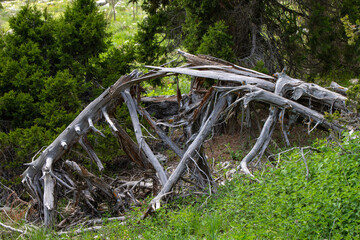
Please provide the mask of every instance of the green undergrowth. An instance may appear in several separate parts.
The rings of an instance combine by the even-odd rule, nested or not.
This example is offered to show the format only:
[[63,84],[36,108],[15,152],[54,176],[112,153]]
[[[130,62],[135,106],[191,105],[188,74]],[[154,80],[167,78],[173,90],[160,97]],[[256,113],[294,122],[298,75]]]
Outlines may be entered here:
[[143,86],[146,90],[146,94],[144,95],[150,97],[157,96],[167,96],[176,95],[177,93],[177,86],[176,82],[178,79],[179,83],[179,87],[181,94],[189,94],[190,90],[190,84],[191,80],[189,76],[182,75],[177,78],[173,76],[166,78],[162,79],[161,84],[159,85],[155,85],[151,83],[143,82]]
[[359,182],[360,172],[360,147],[358,139],[349,139],[345,135],[343,140],[336,142],[319,141],[313,145],[322,152],[312,152],[306,155],[306,162],[309,169],[309,176],[307,180],[305,164],[297,148],[285,156],[281,155],[282,160],[277,168],[267,168],[254,173],[260,183],[243,175],[239,175],[225,185],[220,187],[218,193],[210,196],[183,198],[163,207],[145,220],[139,220],[145,209],[137,209],[131,212],[130,219],[125,224],[113,223],[106,224],[99,232],[88,232],[81,235],[63,235],[62,238],[101,239],[356,239],[360,238],[360,186]]
[[[135,12],[133,11],[134,6],[132,4],[128,4],[127,1],[120,1],[116,8],[117,13],[116,16],[116,21],[111,20],[110,26],[109,27],[109,31],[112,32],[112,41],[115,46],[121,46],[125,44],[130,44],[134,36],[137,31],[138,26],[138,22],[141,22],[145,16],[145,14],[139,6]],[[110,11],[110,9],[107,10]],[[108,17],[111,18],[111,16]]]

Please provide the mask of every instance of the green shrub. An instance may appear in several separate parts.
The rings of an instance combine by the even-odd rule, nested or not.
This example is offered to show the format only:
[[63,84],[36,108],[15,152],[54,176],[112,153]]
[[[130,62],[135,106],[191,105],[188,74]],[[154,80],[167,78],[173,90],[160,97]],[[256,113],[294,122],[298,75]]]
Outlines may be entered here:
[[232,36],[227,33],[228,27],[223,20],[216,22],[212,27],[211,25],[206,33],[203,37],[200,45],[197,51],[197,53],[205,54],[224,59],[229,61],[233,61],[235,57],[234,53],[232,48],[234,44],[232,40]]
[[[101,86],[107,87],[114,83],[120,76],[129,72],[131,63],[134,59],[132,45],[117,48],[111,47],[109,39],[110,35],[107,31],[107,23],[104,18],[104,14],[98,11],[94,0],[75,0],[66,9],[62,17],[55,19],[46,11],[40,11],[34,6],[27,4],[14,16],[10,18],[9,24],[13,32],[8,34],[2,34],[0,40],[0,127],[0,180],[5,180],[18,179],[20,174],[27,167],[22,164],[29,162],[34,154],[43,146],[50,144],[89,102],[99,95],[103,90]],[[110,159],[112,155],[103,147],[99,154],[106,160]],[[119,152],[117,144],[113,148],[114,155]]]
[[255,68],[254,66],[254,70],[258,71],[259,72],[267,74],[270,74],[269,68],[268,70],[265,66],[265,65],[264,61],[261,60],[257,62]]
[[360,110],[360,85],[358,82],[359,80],[357,79],[355,83],[349,87],[349,88],[346,93],[347,94],[347,98],[346,103],[347,105],[353,112],[358,114]]

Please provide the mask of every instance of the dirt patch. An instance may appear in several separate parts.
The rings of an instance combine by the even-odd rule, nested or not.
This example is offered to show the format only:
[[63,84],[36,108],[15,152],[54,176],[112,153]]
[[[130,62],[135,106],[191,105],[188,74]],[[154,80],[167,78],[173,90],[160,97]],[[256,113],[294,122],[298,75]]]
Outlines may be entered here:
[[[238,124],[230,134],[228,133],[213,137],[204,144],[205,151],[210,165],[215,177],[225,180],[230,180],[232,174],[234,174],[242,159],[247,155],[254,145],[258,136],[260,135],[260,128],[256,126],[254,122],[251,123],[252,128],[243,127],[243,131],[241,134],[240,127],[241,121],[237,120]],[[290,142],[290,147],[302,147],[311,145],[316,139],[320,139],[328,136],[328,132],[318,129],[313,130],[310,134],[308,133],[309,129],[306,124],[306,120],[302,119],[299,119],[288,132],[288,138]],[[276,128],[274,131],[271,142],[269,146],[261,160],[261,163],[267,163],[267,156],[271,154],[275,154],[284,150],[287,148],[282,130],[280,124],[277,124]],[[262,111],[258,116],[260,124],[261,125],[266,121],[266,111]]]

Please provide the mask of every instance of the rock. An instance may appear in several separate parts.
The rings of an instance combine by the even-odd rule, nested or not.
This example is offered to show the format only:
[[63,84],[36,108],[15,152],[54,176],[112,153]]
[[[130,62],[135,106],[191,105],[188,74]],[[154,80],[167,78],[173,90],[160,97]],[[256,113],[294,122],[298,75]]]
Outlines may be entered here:
[[96,5],[99,6],[103,6],[107,4],[106,0],[98,0],[97,2],[96,0]]

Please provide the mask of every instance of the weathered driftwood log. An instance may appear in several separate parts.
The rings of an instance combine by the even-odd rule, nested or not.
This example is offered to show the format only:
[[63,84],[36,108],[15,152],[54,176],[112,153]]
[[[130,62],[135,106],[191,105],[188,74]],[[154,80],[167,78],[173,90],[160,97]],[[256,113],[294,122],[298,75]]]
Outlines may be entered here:
[[[221,67],[217,69],[219,70],[224,70],[227,72],[232,72],[237,74],[251,77],[255,77],[270,80],[270,81],[274,80],[274,77],[258,72],[254,70],[235,65],[235,64],[211,56],[203,55],[198,55],[198,56],[179,50],[177,52],[186,58],[188,63],[190,63],[196,66],[193,68],[206,68],[209,66],[212,68],[216,68],[216,66],[220,66]],[[225,66],[226,68],[223,67]]]
[[[94,125],[103,118],[108,124],[112,132],[117,138],[121,146],[130,159],[143,168],[150,166],[156,171],[157,179],[161,184],[161,190],[151,202],[151,209],[159,209],[162,198],[170,193],[179,179],[185,179],[183,175],[187,166],[197,168],[200,177],[211,183],[211,175],[204,155],[201,151],[201,147],[219,120],[220,116],[233,109],[236,104],[241,103],[242,119],[246,118],[247,122],[251,124],[250,102],[257,101],[270,104],[269,115],[254,146],[238,167],[243,169],[245,173],[251,174],[248,164],[257,157],[261,158],[270,142],[276,124],[280,119],[282,131],[287,143],[290,144],[286,134],[284,119],[286,111],[301,115],[304,119],[309,118],[309,133],[311,122],[315,122],[315,127],[321,124],[324,128],[340,131],[344,128],[338,122],[329,122],[324,116],[325,111],[331,113],[336,110],[345,113],[349,112],[345,104],[347,98],[343,95],[329,90],[314,84],[291,78],[283,73],[277,74],[277,78],[238,66],[219,59],[207,56],[196,56],[180,51],[190,64],[175,68],[153,67],[152,71],[142,76],[136,71],[127,76],[123,76],[112,86],[104,91],[99,97],[89,104],[67,128],[32,162],[23,174],[23,182],[31,195],[43,209],[46,227],[53,225],[53,218],[56,205],[55,188],[58,183],[71,190],[75,188],[75,184],[56,175],[53,166],[73,145],[79,142],[101,171],[104,167],[86,137],[90,131],[103,135]],[[158,122],[151,117],[149,113],[137,105],[130,93],[129,89],[140,82],[161,77],[174,75],[183,74],[194,77],[191,83],[191,89],[190,96],[184,96],[178,99],[180,103],[179,114],[171,118],[172,122]],[[159,136],[181,159],[176,168],[171,174],[169,178],[150,147],[146,142],[142,134],[138,113],[144,117]],[[116,107],[124,101],[128,107],[133,124],[137,145],[131,138],[119,125],[112,115]],[[110,186],[97,177],[76,167],[77,163],[68,161],[69,165],[80,171],[83,178],[92,180],[92,184],[100,188],[109,199],[117,195],[112,191]],[[183,149],[176,145],[169,136],[158,127],[159,123],[172,128],[180,127],[184,132],[185,140]],[[206,88],[202,86],[206,79],[213,79],[217,81],[217,86]],[[124,192],[119,194],[130,194],[121,187],[116,189]],[[333,89],[342,89],[333,84]],[[155,190],[154,184],[158,181],[154,181],[152,186]],[[133,202],[138,201],[131,196]]]
[[207,70],[196,70],[189,68],[191,67],[175,68],[152,67],[157,70],[161,73],[174,73],[188,75],[192,76],[197,77],[212,79],[235,83],[236,84],[240,84],[244,85],[248,84],[255,85],[263,89],[273,92],[275,87],[274,83],[270,82],[270,81],[259,78],[251,77],[243,75],[240,75],[233,73],[221,71]]
[[81,145],[85,150],[93,161],[97,164],[99,170],[101,173],[104,169],[103,165],[102,165],[101,161],[96,154],[93,149],[91,145],[86,136],[87,135],[85,135],[80,138],[79,142]]
[[281,73],[277,75],[279,76],[278,81],[281,80],[279,88],[280,88],[282,92],[284,97],[287,97],[296,101],[301,99],[305,99],[309,100],[309,105],[311,105],[311,102],[320,102],[321,104],[330,106],[330,110],[335,109],[344,112],[349,112],[345,104],[346,98],[342,95],[324,88],[312,83],[307,83],[303,81],[289,77],[285,73]]
[[[288,109],[294,112],[298,113],[306,118],[311,118],[311,120],[322,125],[327,129],[331,129],[339,131],[343,128],[335,122],[330,123],[329,121],[325,119],[324,115],[316,111],[297,102],[264,90],[253,86],[244,85],[236,88],[232,87],[232,91],[250,91],[250,93],[247,93],[243,98],[239,99],[236,103],[243,101],[244,107],[245,107],[252,101],[258,101],[267,103],[283,109]],[[230,89],[229,87],[224,89]],[[222,90],[225,88],[221,88]]]
[[114,124],[117,130],[115,133],[113,130],[113,133],[117,138],[120,145],[130,159],[138,165],[139,167],[144,168],[149,164],[147,161],[145,154],[143,153],[139,147],[132,139],[122,127],[118,124],[116,120],[113,120]]
[[208,136],[211,131],[213,126],[218,120],[219,115],[221,114],[227,103],[226,97],[220,96],[211,114],[205,123],[200,129],[195,139],[189,146],[183,156],[181,160],[174,171],[170,176],[164,187],[162,188],[160,192],[151,202],[152,208],[155,209],[159,208],[161,199],[169,193],[173,186],[179,179],[183,173],[185,169],[186,165],[193,157],[196,153],[195,151],[202,145],[204,141]]
[[[271,105],[270,110],[270,114],[255,145],[246,157],[242,161],[240,166],[246,174],[251,174],[247,166],[247,164],[257,156],[261,157],[270,142],[272,133],[279,117],[279,109],[283,118],[286,108],[301,115],[305,118],[309,118],[316,123],[315,127],[320,124],[326,127],[324,128],[340,131],[343,127],[335,122],[330,122],[326,120],[323,114],[313,109],[311,101],[319,103],[328,107],[331,111],[336,109],[344,112],[348,112],[345,103],[346,98],[340,94],[330,91],[315,84],[309,84],[297,79],[290,78],[284,73],[278,74],[278,79],[276,85],[261,78],[256,78],[251,74],[244,76],[240,76],[233,74],[235,71],[220,72],[214,72],[214,69],[221,68],[217,66],[204,66],[195,68],[188,67],[178,68],[156,68],[159,72],[184,74],[199,77],[212,78],[224,83],[228,82],[232,82],[243,86],[235,87],[224,87],[228,93],[235,91],[246,93],[244,97],[240,99],[244,104],[245,108],[252,101],[258,101],[265,102]],[[160,201],[162,197],[169,193],[172,187],[181,176],[186,162],[191,156],[194,144],[198,144],[199,137],[206,135],[195,135],[190,134],[190,139],[195,136],[196,138],[188,148],[185,153],[177,168],[170,177],[167,183],[156,197],[152,200],[151,204],[153,209],[157,209],[160,205]],[[208,130],[207,122],[201,125],[200,132],[204,131],[204,128]],[[305,105],[298,103],[297,100],[307,100],[309,103]],[[191,55],[192,60],[197,58],[197,63],[201,62],[198,57]],[[200,103],[194,109],[200,110]],[[219,90],[223,87],[216,87]],[[193,69],[202,69],[201,71]],[[217,111],[213,110],[213,114]],[[204,140],[202,137],[200,142]]]
[[272,134],[278,117],[278,112],[279,112],[278,108],[270,107],[270,113],[262,129],[261,133],[252,149],[251,150],[242,160],[240,165],[242,170],[247,174],[253,176],[249,170],[247,164],[251,161],[258,155],[262,155],[266,149],[271,139]]
[[[255,144],[251,150],[242,160],[240,165],[242,170],[247,174],[252,175],[248,168],[247,164],[254,159],[258,155],[260,159],[269,144],[273,132],[279,115],[279,110],[277,107],[271,106],[269,111],[270,113]],[[274,95],[283,96],[286,94],[285,91],[284,86],[286,86],[287,82],[286,76],[282,75],[276,82]]]
[[[50,227],[53,223],[53,214],[55,206],[54,192],[55,180],[52,176],[52,166],[57,161],[75,144],[83,137],[87,135],[92,130],[97,133],[101,132],[94,127],[94,126],[103,116],[113,131],[117,133],[117,129],[109,117],[109,114],[122,102],[121,94],[124,90],[134,85],[146,80],[166,75],[162,73],[151,73],[138,78],[138,71],[135,71],[129,75],[121,77],[114,85],[107,89],[97,98],[87,106],[65,130],[38,156],[36,160],[28,164],[29,166],[23,174],[23,182],[31,195],[35,199],[44,207],[44,213],[45,225]],[[99,159],[94,155],[89,146],[85,145],[86,150],[89,152],[91,157],[96,160],[100,170],[102,165]],[[41,188],[40,178],[44,180],[44,192]]]
[[[258,156],[261,157],[269,144],[275,125],[279,117],[279,112],[278,108],[282,108],[283,110],[290,109],[306,118],[308,117],[316,122],[315,128],[319,124],[324,126],[329,129],[340,131],[342,127],[334,122],[330,122],[325,119],[324,115],[310,108],[288,99],[282,96],[286,96],[296,100],[300,98],[300,95],[311,96],[314,101],[318,101],[328,105],[332,104],[337,110],[348,111],[345,106],[345,98],[338,94],[329,91],[316,85],[312,84],[309,85],[299,80],[293,79],[282,73],[276,83],[275,93],[269,92],[254,86],[242,86],[235,88],[241,91],[241,90],[247,89],[251,91],[238,101],[242,100],[245,108],[249,103],[251,101],[259,101],[271,104],[270,113],[255,144],[251,150],[242,160],[238,168],[243,170],[247,174],[252,175],[249,170],[247,164],[253,160]],[[299,86],[299,90],[295,88]],[[286,133],[284,133],[286,139]]]
[[158,135],[174,152],[175,152],[181,159],[184,153],[183,150],[179,147],[172,141],[170,137],[168,137],[164,131],[160,128],[158,127],[156,123],[151,117],[149,113],[144,109],[140,107],[138,107],[138,111],[143,114],[143,115],[146,120],[155,131]]
[[167,181],[167,177],[163,168],[157,159],[149,146],[143,137],[140,124],[137,113],[136,104],[134,100],[132,98],[128,89],[126,89],[121,93],[124,100],[128,107],[129,112],[133,123],[134,130],[137,140],[139,146],[143,151],[152,165],[156,171],[160,180],[161,184],[164,186]]
[[141,98],[141,102],[144,103],[146,111],[150,113],[149,114],[157,119],[162,119],[172,117],[178,114],[179,108],[179,104],[176,97],[174,96],[168,96],[166,97],[161,96],[157,97],[145,97]]
[[330,87],[332,90],[336,92],[342,94],[340,95],[346,96],[346,90],[347,92],[348,88],[343,87],[337,83],[335,82],[331,82]]

